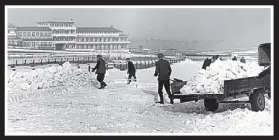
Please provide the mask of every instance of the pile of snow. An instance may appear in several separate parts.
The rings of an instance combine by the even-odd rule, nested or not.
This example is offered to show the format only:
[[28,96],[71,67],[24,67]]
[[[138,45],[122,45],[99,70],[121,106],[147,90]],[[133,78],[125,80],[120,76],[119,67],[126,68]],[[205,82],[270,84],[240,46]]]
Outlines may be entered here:
[[249,62],[245,63],[245,64],[238,61],[234,61],[230,60],[222,61],[218,59],[208,67],[205,69],[207,70],[201,69],[195,77],[188,81],[186,85],[180,90],[183,94],[191,94],[195,93],[195,94],[199,93],[204,94],[223,94],[224,80],[228,80],[242,78],[256,76],[263,70],[263,67],[259,66],[258,66],[257,62]]
[[95,78],[94,73],[90,73],[86,70],[78,69],[79,68],[72,66],[68,61],[61,66],[53,66],[43,69],[37,69],[30,72],[26,72],[14,71],[9,72],[8,80],[8,84],[7,85],[9,90],[7,91],[24,91],[41,89],[45,89],[51,87],[63,86],[70,87],[74,86],[75,87],[91,84],[92,85],[96,81]]

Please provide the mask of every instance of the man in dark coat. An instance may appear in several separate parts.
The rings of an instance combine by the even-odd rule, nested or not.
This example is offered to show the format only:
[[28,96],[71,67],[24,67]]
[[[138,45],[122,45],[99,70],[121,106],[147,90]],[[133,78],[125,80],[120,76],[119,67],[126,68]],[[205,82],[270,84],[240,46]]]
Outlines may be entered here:
[[136,82],[136,75],[135,77],[136,71],[136,70],[133,63],[132,62],[131,60],[130,62],[130,58],[128,58],[126,59],[127,63],[127,74],[129,74],[128,77],[128,83],[126,84],[130,84],[131,80],[132,76]]
[[157,103],[164,104],[163,95],[163,90],[162,92],[163,87],[163,85],[170,99],[172,105],[173,103],[173,101],[170,89],[170,77],[172,70],[168,61],[163,59],[163,57],[164,57],[162,53],[160,53],[156,56],[160,59],[156,62],[156,67],[154,75],[155,77],[158,76],[158,92],[160,99],[160,101],[155,103]]
[[233,61],[237,61],[237,59],[235,55],[232,59]]
[[102,57],[101,55],[97,55],[97,60],[98,58],[96,66],[92,69],[92,73],[93,72],[97,69],[96,73],[97,75],[97,81],[100,82],[100,86],[101,85],[99,89],[102,89],[106,86],[108,85],[103,81],[105,76],[106,71],[105,62]]
[[203,66],[202,64],[202,69],[206,69],[207,66],[210,66],[211,62],[211,59],[206,58],[204,61]]
[[215,57],[216,61],[219,57],[219,55],[216,55]]
[[243,56],[240,60],[240,62],[245,63],[246,63],[246,61],[244,57]]

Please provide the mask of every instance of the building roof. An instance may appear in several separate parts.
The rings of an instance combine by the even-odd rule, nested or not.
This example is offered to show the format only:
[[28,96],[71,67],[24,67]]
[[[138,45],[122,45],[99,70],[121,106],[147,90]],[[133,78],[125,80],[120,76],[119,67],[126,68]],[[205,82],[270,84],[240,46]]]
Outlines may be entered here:
[[72,23],[76,22],[72,20],[70,21],[57,21],[59,20],[54,21],[50,20],[51,21],[40,21],[36,23],[59,23],[57,22],[66,23]]
[[16,28],[13,24],[9,23],[8,26],[8,28]]
[[26,26],[24,27],[17,27],[16,31],[53,31],[48,27],[44,27],[30,26]]
[[116,29],[112,27],[77,27],[76,33],[77,32],[123,32],[120,30]]
[[44,39],[40,38],[42,39],[23,39],[23,41],[54,41],[51,39]]

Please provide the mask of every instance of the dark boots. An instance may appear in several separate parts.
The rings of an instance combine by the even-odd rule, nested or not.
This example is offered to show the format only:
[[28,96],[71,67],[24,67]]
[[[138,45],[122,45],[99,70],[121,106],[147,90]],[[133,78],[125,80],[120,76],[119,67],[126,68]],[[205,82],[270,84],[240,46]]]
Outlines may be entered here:
[[[157,103],[164,104],[163,95],[164,94],[159,94],[160,100],[160,101],[154,103]],[[172,95],[170,94],[169,93],[170,103],[173,104],[174,104]]]
[[170,103],[173,104],[174,104],[173,100],[174,100],[171,94],[169,92],[168,96],[170,99]]
[[108,85],[104,82],[100,82],[101,87],[98,89],[102,89],[106,86]]
[[164,104],[163,95],[164,94],[159,94],[160,100],[159,102],[154,102],[157,103]]
[[174,104],[174,100],[173,102],[174,99],[170,96],[169,95],[170,101],[171,102],[169,103]]

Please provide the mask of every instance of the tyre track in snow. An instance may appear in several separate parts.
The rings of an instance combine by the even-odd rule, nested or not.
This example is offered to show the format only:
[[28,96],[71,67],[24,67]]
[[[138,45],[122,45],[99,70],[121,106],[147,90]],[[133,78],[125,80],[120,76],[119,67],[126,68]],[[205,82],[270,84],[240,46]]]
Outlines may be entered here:
[[[228,105],[220,106],[219,110],[215,113],[205,112],[202,100],[197,103],[192,102],[184,103],[176,103],[173,105],[168,104],[168,100],[165,105],[155,105],[154,102],[156,95],[156,87],[153,85],[142,84],[138,83],[137,89],[135,89],[135,84],[130,85],[116,84],[110,83],[108,87],[100,91],[94,87],[84,89],[66,94],[60,94],[60,96],[46,95],[38,97],[34,97],[23,101],[9,103],[9,127],[11,132],[19,132],[17,131],[46,133],[47,132],[63,133],[65,132],[80,133],[183,133],[207,133],[218,132],[227,133],[238,132],[237,128],[241,128],[242,132],[257,132],[257,127],[261,126],[263,132],[267,132],[270,128],[268,121],[269,112],[265,111],[258,113],[254,113],[247,109],[238,109],[242,105],[238,105],[228,107]],[[259,120],[255,122],[257,125],[251,129],[247,129],[250,125],[241,120],[253,119],[259,114],[265,116],[265,119]],[[232,111],[227,110],[232,109]]]

